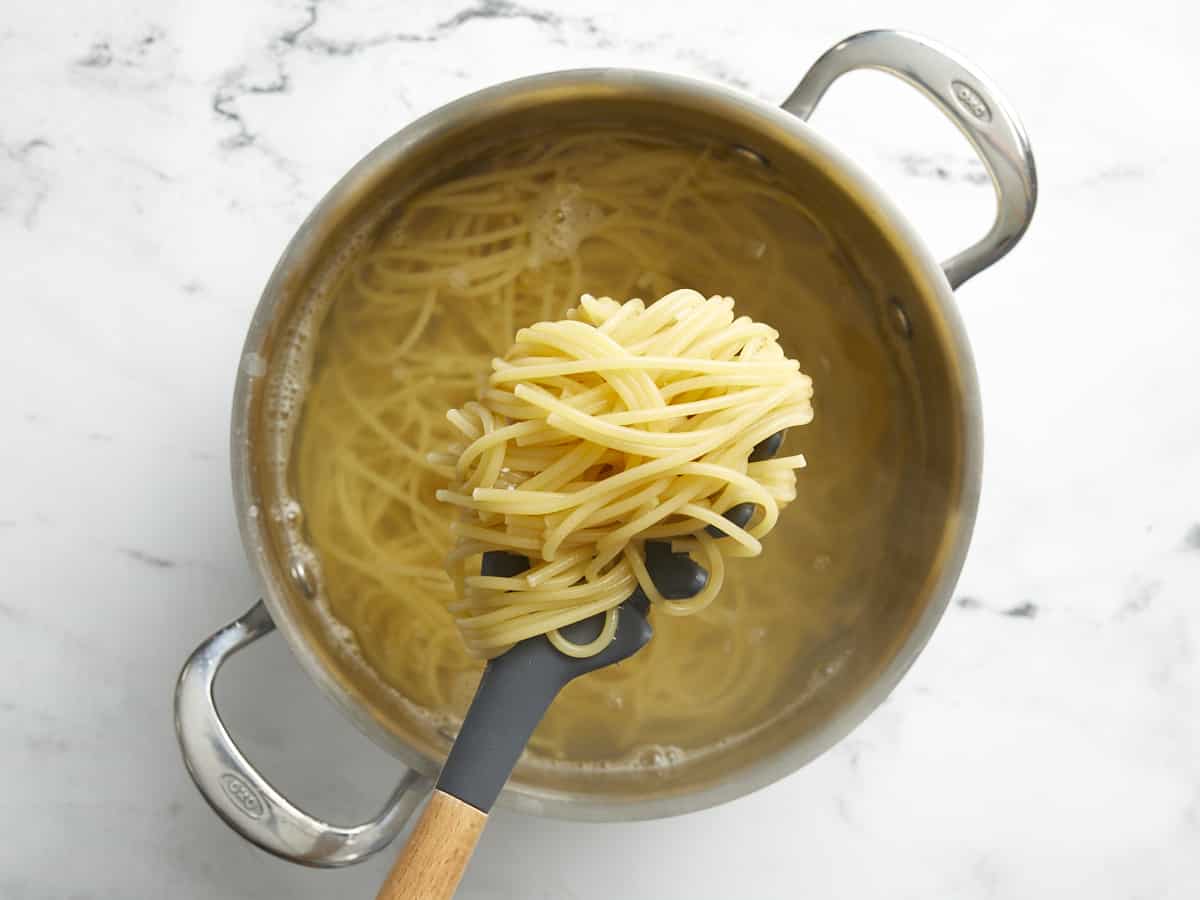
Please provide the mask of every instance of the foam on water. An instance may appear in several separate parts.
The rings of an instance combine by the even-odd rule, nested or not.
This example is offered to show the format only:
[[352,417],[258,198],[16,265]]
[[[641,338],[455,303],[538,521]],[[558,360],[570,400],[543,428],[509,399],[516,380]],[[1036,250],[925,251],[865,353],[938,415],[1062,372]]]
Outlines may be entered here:
[[[436,729],[443,719],[414,704],[380,678],[369,665],[352,630],[333,614],[327,595],[319,556],[306,540],[303,531],[303,509],[299,500],[291,494],[288,475],[290,453],[303,412],[304,397],[312,374],[319,333],[333,299],[333,289],[341,272],[365,247],[384,211],[368,220],[330,257],[302,301],[298,304],[279,339],[279,348],[268,370],[262,371],[262,357],[251,353],[242,361],[245,372],[255,377],[267,375],[263,403],[264,413],[265,461],[274,499],[264,511],[284,547],[290,575],[313,603],[323,627],[344,659],[362,676],[388,692],[409,714]],[[264,513],[256,504],[247,512],[253,519]],[[248,361],[253,355],[259,362]]]
[[577,184],[556,184],[545,193],[535,215],[531,238],[530,265],[536,268],[544,263],[563,259],[575,253],[581,241],[594,231],[604,218],[603,209],[583,198],[583,188]]

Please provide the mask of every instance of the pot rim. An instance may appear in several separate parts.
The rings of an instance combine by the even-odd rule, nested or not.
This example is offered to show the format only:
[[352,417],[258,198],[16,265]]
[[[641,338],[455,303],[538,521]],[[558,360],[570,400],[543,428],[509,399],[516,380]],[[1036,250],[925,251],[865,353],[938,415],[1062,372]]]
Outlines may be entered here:
[[[671,816],[715,806],[761,789],[806,765],[848,735],[889,695],[925,646],[947,606],[965,557],[977,510],[981,482],[982,438],[980,399],[972,353],[946,275],[910,222],[876,183],[842,151],[796,115],[729,88],[683,76],[627,68],[592,68],[559,71],[524,77],[479,90],[428,113],[387,138],[339,179],[301,224],[280,257],[258,301],[243,347],[242,360],[260,354],[292,280],[329,235],[322,226],[356,201],[391,168],[397,158],[478,116],[480,110],[495,109],[533,92],[556,90],[658,94],[665,99],[701,99],[723,114],[784,131],[864,208],[864,212],[884,227],[895,249],[937,314],[940,342],[955,362],[963,408],[963,476],[958,496],[951,498],[957,521],[949,524],[940,555],[940,574],[929,590],[929,600],[896,653],[869,687],[834,715],[819,732],[760,759],[730,777],[685,793],[632,801],[585,796],[573,797],[520,784],[505,787],[498,804],[519,811],[582,821],[636,820]],[[301,666],[329,699],[370,739],[420,773],[435,775],[438,763],[411,748],[373,716],[326,667],[288,611],[285,590],[266,549],[271,542],[264,516],[250,516],[247,511],[262,500],[254,494],[251,416],[258,372],[240,371],[236,380],[232,409],[231,466],[235,508],[245,552],[259,580],[267,609]]]

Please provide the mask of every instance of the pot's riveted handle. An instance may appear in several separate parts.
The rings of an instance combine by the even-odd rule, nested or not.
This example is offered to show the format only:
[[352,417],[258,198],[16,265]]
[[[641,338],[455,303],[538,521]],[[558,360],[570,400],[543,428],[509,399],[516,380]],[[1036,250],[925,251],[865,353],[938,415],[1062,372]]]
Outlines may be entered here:
[[270,853],[298,863],[320,867],[336,867],[355,863],[386,846],[399,832],[423,796],[429,780],[409,769],[377,817],[366,823],[348,828],[332,825],[312,817],[289,802],[244,757],[225,728],[215,704],[213,688],[218,671],[228,657],[274,630],[274,625],[261,600],[244,615],[208,638],[195,650],[182,669],[175,692],[175,725],[185,764],[195,784],[213,809],[239,834]]
[[1012,109],[983,74],[951,52],[921,37],[891,30],[876,30],[853,35],[830,49],[814,64],[782,106],[786,110],[807,121],[830,85],[844,73],[865,68],[880,70],[896,76],[923,92],[957,125],[978,152],[991,177],[997,195],[998,211],[992,228],[980,241],[943,263],[943,271],[954,289],[1002,257],[1015,245],[1029,225],[1037,200],[1036,170],[1028,138]]

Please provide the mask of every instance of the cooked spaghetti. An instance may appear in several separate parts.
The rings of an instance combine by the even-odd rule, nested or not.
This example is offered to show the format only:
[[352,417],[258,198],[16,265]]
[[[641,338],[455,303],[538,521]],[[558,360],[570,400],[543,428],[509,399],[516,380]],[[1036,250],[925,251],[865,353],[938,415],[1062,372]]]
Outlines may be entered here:
[[[777,432],[811,421],[811,381],[781,350],[774,329],[743,316],[735,319],[733,299],[680,289],[651,304],[585,296],[564,322],[543,322],[521,330],[504,358],[495,360],[488,386],[477,400],[447,414],[463,441],[430,460],[455,469],[455,482],[436,496],[462,511],[451,528],[458,541],[448,561],[460,591],[452,609],[469,651],[491,657],[521,640],[544,633],[565,654],[584,657],[602,651],[615,633],[619,605],[639,586],[661,612],[682,617],[705,609],[720,591],[724,577],[723,554],[756,557],[781,508],[795,497],[795,470],[806,463],[802,455],[750,462],[755,445]],[[691,551],[710,573],[705,589],[686,601],[663,598],[647,571],[644,544],[665,538]],[[499,549],[528,557],[532,568],[509,578],[479,574],[481,554]],[[562,627],[602,612],[606,618],[598,636],[586,645],[575,645],[559,632]],[[759,511],[744,528],[724,517],[724,511],[749,502]],[[729,539],[720,545],[709,529]]]

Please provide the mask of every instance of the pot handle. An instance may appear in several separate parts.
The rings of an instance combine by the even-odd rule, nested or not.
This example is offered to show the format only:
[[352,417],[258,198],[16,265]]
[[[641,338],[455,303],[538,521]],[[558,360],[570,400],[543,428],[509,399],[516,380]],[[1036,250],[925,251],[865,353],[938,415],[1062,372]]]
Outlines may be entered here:
[[890,73],[916,88],[933,101],[968,138],[988,170],[997,195],[998,214],[989,232],[979,241],[942,264],[951,288],[955,288],[1005,255],[1016,244],[1029,225],[1037,200],[1036,169],[1029,142],[1020,121],[986,76],[953,53],[924,38],[897,31],[877,30],[859,33],[834,46],[815,62],[781,107],[807,121],[831,83],[847,72],[867,68]]
[[429,780],[409,769],[375,819],[353,827],[339,827],[316,819],[290,803],[245,758],[225,728],[215,704],[213,688],[218,671],[228,657],[274,630],[273,622],[261,600],[244,615],[209,637],[191,654],[180,674],[175,691],[175,726],[186,768],[205,799],[231,828],[259,847],[286,860],[317,867],[336,867],[355,863],[386,846],[398,834],[424,795]]

